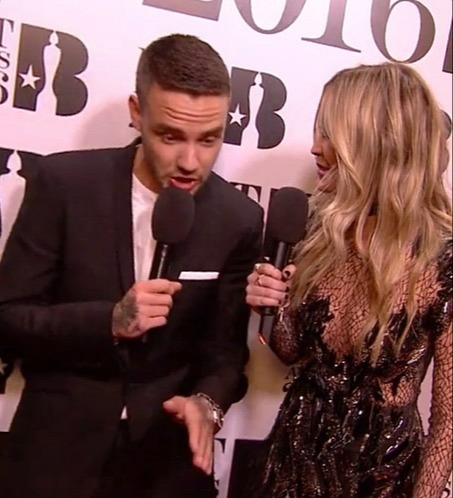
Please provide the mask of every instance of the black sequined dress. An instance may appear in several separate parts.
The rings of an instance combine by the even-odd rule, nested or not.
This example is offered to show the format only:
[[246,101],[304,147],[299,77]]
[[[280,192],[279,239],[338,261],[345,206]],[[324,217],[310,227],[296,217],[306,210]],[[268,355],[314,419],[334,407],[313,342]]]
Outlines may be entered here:
[[[392,318],[377,364],[372,367],[366,347],[360,359],[351,353],[367,314],[367,273],[358,255],[350,249],[346,265],[334,269],[311,297],[301,304],[295,312],[286,312],[275,328],[270,346],[285,363],[298,365],[298,374],[290,386],[268,439],[267,454],[254,486],[254,497],[265,498],[439,498],[451,471],[452,369],[451,304],[452,296],[452,248],[450,243],[442,256],[425,271],[417,286],[418,312],[400,354],[395,353],[393,342],[404,329],[407,281],[401,283]],[[434,379],[429,436],[425,438],[417,406],[421,383],[434,355]]]

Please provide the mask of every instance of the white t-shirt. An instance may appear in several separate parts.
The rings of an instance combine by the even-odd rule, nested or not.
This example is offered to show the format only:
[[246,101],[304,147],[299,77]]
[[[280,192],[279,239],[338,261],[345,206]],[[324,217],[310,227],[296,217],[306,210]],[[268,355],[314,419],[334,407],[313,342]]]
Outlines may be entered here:
[[152,235],[151,222],[152,214],[157,195],[142,184],[134,174],[132,180],[132,196],[133,236],[134,261],[135,281],[148,280],[155,248],[156,242]]

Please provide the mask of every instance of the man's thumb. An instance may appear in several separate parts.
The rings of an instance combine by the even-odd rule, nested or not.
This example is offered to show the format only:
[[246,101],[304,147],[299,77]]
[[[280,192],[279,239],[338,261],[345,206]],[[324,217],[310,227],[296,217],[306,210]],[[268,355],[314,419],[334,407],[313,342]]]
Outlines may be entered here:
[[174,414],[178,414],[182,412],[183,410],[183,404],[184,400],[183,398],[179,396],[175,396],[164,402],[163,405],[164,409],[168,412]]

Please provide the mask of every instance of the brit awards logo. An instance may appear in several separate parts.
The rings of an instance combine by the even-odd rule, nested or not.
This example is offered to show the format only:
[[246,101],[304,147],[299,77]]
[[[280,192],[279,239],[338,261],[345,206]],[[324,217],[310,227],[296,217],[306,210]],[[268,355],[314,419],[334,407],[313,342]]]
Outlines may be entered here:
[[[0,19],[0,105],[10,104],[15,108],[52,114],[58,116],[72,116],[79,113],[85,108],[88,98],[87,88],[81,77],[89,62],[88,52],[82,41],[71,34],[26,24],[19,25],[11,19]],[[14,57],[16,61],[14,75],[12,71]],[[14,53],[12,47],[18,46],[17,53]]]
[[[18,156],[14,151],[0,148],[0,209],[0,225],[0,258],[3,250],[6,237],[1,235],[9,231],[10,227],[7,227],[9,220],[9,212],[7,213],[10,209],[18,209],[17,201],[15,207],[9,203],[15,197],[20,204],[22,198],[22,193],[21,189],[17,190],[16,185],[12,192],[10,188],[9,181],[5,184],[4,175],[11,172],[15,175],[16,173],[20,175],[21,164]],[[13,369],[14,361],[12,357],[7,351],[3,350],[1,343],[0,345],[0,395],[5,394],[6,382]],[[19,177],[19,182],[23,181],[23,177]]]
[[22,202],[26,181],[35,170],[35,162],[39,155],[29,152],[12,150],[0,147],[0,257],[2,256],[5,244]]
[[286,101],[287,93],[285,86],[279,78],[270,74],[233,67],[231,72],[232,90],[232,96],[230,105],[229,120],[225,135],[224,142],[229,144],[238,145],[247,144],[262,149],[269,149],[275,147],[281,143],[285,134],[285,124],[278,112],[282,109]]

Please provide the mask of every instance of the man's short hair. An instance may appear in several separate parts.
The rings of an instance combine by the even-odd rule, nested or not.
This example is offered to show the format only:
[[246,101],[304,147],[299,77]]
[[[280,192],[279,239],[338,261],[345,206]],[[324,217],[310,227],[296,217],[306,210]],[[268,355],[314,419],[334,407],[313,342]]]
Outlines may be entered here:
[[136,92],[141,105],[145,102],[151,85],[157,83],[162,89],[180,91],[194,96],[209,95],[230,95],[230,79],[228,71],[224,62],[218,53],[207,43],[192,35],[173,34],[157,39],[144,49],[139,60],[136,76]]

